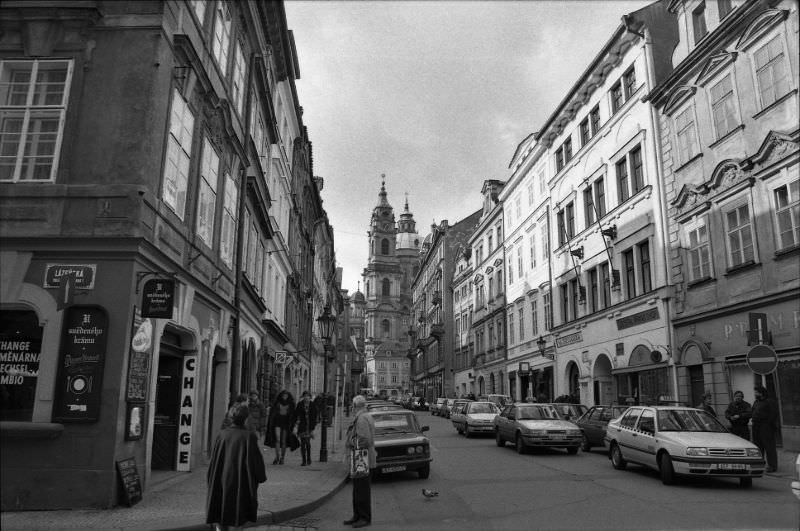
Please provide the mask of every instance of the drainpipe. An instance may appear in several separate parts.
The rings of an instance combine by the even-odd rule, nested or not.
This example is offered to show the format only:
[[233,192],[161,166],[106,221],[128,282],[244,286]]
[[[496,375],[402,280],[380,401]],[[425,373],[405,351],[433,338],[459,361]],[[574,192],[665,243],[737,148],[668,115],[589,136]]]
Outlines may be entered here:
[[[670,280],[670,269],[668,214],[666,203],[664,183],[663,160],[661,149],[661,138],[657,111],[654,105],[649,99],[647,103],[650,113],[650,125],[653,132],[651,139],[652,148],[656,158],[657,191],[656,195],[657,203],[656,214],[657,222],[661,230],[661,236],[663,243],[664,254],[663,258],[664,280],[667,291],[666,297],[663,299],[666,316],[666,327],[669,355],[671,360],[673,389],[675,395],[674,400],[678,399],[678,387],[677,368],[673,354],[677,348],[676,339],[672,323],[672,309],[671,298],[673,294],[673,286]],[[657,84],[654,76],[652,50],[652,39],[649,28],[645,28],[644,45],[646,68],[648,79],[648,89],[652,90]]]

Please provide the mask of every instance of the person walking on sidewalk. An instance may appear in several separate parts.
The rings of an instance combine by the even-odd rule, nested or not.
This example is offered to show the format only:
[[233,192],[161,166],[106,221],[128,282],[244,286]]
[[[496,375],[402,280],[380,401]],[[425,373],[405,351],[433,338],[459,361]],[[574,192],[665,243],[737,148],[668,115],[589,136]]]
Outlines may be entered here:
[[258,500],[257,491],[258,485],[266,481],[265,465],[260,451],[258,437],[245,426],[250,410],[245,402],[237,402],[229,411],[231,425],[219,432],[213,447],[207,473],[207,482],[206,523],[214,524],[216,530],[238,529],[249,521],[256,521]]
[[311,441],[316,424],[317,414],[316,408],[314,404],[311,400],[311,396],[308,391],[304,391],[301,396],[301,400],[295,409],[295,420],[293,424],[296,428],[300,441],[300,447],[302,459],[302,466],[306,466],[311,464]]
[[747,440],[750,440],[750,431],[748,426],[751,416],[751,406],[748,402],[744,401],[744,393],[738,390],[734,392],[734,400],[729,405],[725,412],[725,418],[730,422],[731,426],[730,431],[734,434]]
[[230,427],[232,424],[231,412],[232,412],[235,405],[243,403],[247,405],[248,399],[247,395],[241,393],[231,400],[221,426],[221,430]]
[[[354,417],[352,423],[348,428],[346,440],[347,451],[351,452],[357,442],[359,448],[368,448],[370,471],[376,467],[375,430],[371,417],[367,414],[366,405],[366,399],[361,394],[353,397],[352,406]],[[353,516],[342,523],[357,528],[369,526],[371,522],[371,473],[362,478],[352,478],[353,489],[352,494]]]
[[754,389],[756,398],[752,407],[752,414],[753,442],[760,448],[766,459],[767,463],[766,471],[769,473],[777,471],[777,453],[775,437],[775,433],[778,423],[778,412],[774,401],[768,397],[767,389],[762,386],[756,386]]
[[295,403],[294,399],[289,391],[284,389],[277,396],[270,409],[267,428],[269,432],[268,446],[273,446],[275,450],[275,458],[272,464],[284,464],[288,434],[291,429],[295,411]]

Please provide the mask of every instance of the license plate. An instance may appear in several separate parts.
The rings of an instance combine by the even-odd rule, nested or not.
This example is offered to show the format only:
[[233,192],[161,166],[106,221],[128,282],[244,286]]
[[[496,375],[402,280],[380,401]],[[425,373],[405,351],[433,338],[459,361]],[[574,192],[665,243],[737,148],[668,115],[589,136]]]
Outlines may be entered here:
[[743,464],[722,463],[718,464],[717,463],[717,468],[721,470],[746,470],[747,466]]
[[405,471],[406,470],[406,466],[404,465],[400,465],[398,466],[384,467],[382,470],[383,472],[388,473],[401,471]]

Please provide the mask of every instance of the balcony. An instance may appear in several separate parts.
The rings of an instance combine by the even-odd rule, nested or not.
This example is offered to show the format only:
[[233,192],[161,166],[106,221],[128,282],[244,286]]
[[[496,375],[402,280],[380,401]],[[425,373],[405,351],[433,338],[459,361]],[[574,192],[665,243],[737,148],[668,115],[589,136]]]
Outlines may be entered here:
[[430,331],[430,335],[436,337],[437,339],[441,339],[445,332],[444,324],[440,322],[436,323],[432,323]]

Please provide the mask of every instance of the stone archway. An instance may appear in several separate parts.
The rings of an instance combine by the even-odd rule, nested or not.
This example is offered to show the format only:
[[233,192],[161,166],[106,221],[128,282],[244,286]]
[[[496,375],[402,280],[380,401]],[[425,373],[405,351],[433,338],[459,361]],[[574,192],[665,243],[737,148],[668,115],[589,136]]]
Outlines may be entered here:
[[611,371],[613,366],[608,356],[604,354],[599,354],[595,360],[592,377],[593,385],[592,395],[593,405],[604,404],[611,404],[614,400],[616,393],[614,389]]
[[566,385],[565,394],[580,398],[580,368],[574,360],[567,363],[566,372]]

